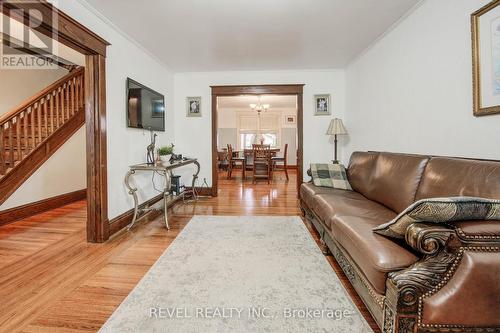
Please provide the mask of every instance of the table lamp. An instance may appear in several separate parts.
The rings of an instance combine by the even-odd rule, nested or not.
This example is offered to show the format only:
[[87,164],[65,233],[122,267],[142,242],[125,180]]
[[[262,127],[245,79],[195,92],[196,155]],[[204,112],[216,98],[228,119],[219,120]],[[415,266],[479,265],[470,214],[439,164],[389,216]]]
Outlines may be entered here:
[[333,135],[334,137],[334,158],[333,162],[334,164],[338,164],[339,162],[337,158],[337,135],[343,135],[347,134],[346,128],[344,126],[342,120],[338,118],[335,118],[331,120],[330,124],[326,133],[328,135]]

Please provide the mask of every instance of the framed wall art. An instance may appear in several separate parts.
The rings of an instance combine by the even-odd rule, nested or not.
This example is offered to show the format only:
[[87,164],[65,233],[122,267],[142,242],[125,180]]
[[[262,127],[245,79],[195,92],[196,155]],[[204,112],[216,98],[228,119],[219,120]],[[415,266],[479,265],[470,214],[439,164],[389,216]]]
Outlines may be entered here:
[[475,116],[481,116],[500,113],[500,5],[500,0],[495,0],[483,7],[471,15],[472,33],[473,81],[473,107]]
[[316,116],[327,115],[331,115],[330,94],[322,94],[320,95],[314,95],[314,99],[315,111],[314,115]]
[[186,113],[187,117],[201,117],[201,97],[187,97],[186,100]]

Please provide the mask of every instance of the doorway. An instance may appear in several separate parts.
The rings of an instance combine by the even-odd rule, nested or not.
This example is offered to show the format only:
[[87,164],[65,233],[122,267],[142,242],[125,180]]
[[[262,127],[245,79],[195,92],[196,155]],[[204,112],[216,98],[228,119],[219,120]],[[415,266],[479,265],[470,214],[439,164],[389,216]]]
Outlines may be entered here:
[[219,165],[218,161],[219,157],[219,138],[220,136],[218,122],[218,108],[219,98],[223,98],[233,96],[254,96],[258,97],[263,95],[270,96],[295,96],[296,100],[296,134],[297,138],[296,143],[296,166],[297,173],[296,181],[297,197],[299,192],[299,188],[303,178],[303,88],[304,84],[289,84],[285,85],[252,85],[230,86],[212,86],[212,179],[212,196],[218,196],[219,184]]
[[2,2],[0,10],[3,14],[28,26],[33,19],[29,14],[35,12],[39,14],[36,20],[38,24],[31,28],[38,32],[52,38],[85,56],[84,89],[86,140],[87,179],[87,242],[103,242],[110,238],[110,231],[107,213],[107,161],[106,138],[106,100],[105,77],[106,50],[109,43],[69,16],[55,7],[50,3],[43,0]]

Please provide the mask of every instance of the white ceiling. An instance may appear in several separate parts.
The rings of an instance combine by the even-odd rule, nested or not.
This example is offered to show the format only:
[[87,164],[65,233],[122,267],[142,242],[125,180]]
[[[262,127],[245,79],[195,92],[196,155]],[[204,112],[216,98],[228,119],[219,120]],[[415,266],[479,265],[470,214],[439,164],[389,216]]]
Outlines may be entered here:
[[[259,100],[259,96],[251,95],[242,95],[238,96],[218,97],[217,106],[219,110],[223,109],[238,110],[246,110],[251,111],[249,104],[257,104]],[[270,106],[269,110],[292,110],[296,109],[296,96],[286,95],[260,95],[260,100],[262,104],[269,104]]]
[[343,68],[357,55],[366,48],[420,0],[150,0],[146,1],[130,0],[85,0],[118,27],[176,72],[193,71],[250,70],[317,69]]

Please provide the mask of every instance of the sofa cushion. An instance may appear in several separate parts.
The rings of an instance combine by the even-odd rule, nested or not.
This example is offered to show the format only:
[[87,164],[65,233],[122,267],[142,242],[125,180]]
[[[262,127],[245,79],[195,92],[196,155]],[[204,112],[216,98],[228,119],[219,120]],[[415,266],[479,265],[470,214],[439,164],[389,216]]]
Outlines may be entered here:
[[375,291],[381,294],[385,294],[385,285],[388,272],[400,270],[408,267],[417,261],[418,257],[409,250],[396,242],[383,236],[375,234],[372,229],[384,220],[377,218],[370,218],[363,216],[335,215],[331,222],[331,230],[326,230],[347,252],[365,276],[372,286]]
[[358,192],[366,196],[369,192],[373,191],[373,186],[372,179],[376,161],[379,153],[375,152],[353,152],[351,156],[347,171],[348,180],[353,190]]
[[[342,213],[369,214],[367,215],[377,214],[379,210],[384,211],[389,211],[388,209],[368,199],[356,192],[336,189],[327,193],[318,194],[313,197],[313,202],[312,207],[317,216],[318,216],[328,229],[330,227],[331,219],[335,214]],[[389,221],[396,214],[392,213],[388,218]]]
[[337,164],[329,164],[311,163],[310,167],[311,173],[313,180],[314,185],[322,187],[327,187],[348,190],[352,190],[352,189],[347,179],[346,171],[344,165],[336,163]]
[[416,200],[435,197],[466,196],[480,197],[494,199],[500,199],[500,161],[486,161],[439,157],[433,157],[429,162],[423,175],[422,180],[416,195]]
[[316,194],[321,194],[333,192],[336,189],[324,187],[320,187],[316,186],[312,183],[302,183],[300,187],[300,197],[303,202],[311,209],[313,208],[313,199]]
[[496,200],[471,197],[452,197],[448,198],[436,198],[422,199],[412,204],[394,219],[373,229],[375,232],[386,236],[404,239],[408,227],[414,223],[424,222],[441,223],[470,220],[500,220],[500,200]]
[[429,156],[387,153],[380,153],[376,161],[373,178],[371,180],[373,188],[368,192],[363,194],[370,199],[378,202],[398,213],[402,211],[415,201],[415,196],[423,173],[429,158]]

